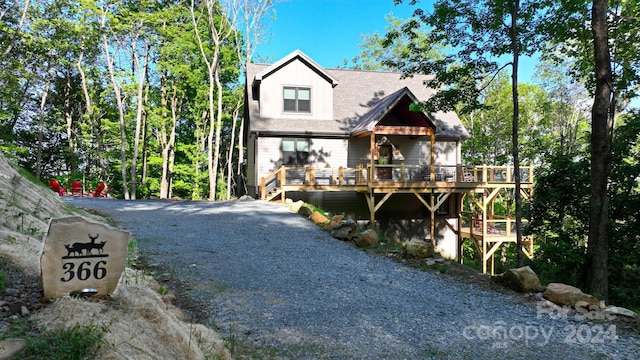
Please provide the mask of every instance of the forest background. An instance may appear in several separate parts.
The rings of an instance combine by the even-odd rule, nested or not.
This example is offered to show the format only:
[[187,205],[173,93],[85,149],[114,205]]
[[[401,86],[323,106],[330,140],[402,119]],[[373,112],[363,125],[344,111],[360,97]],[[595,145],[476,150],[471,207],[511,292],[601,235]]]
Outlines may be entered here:
[[[253,49],[264,39],[264,23],[272,19],[278,0],[99,1],[29,0],[4,2],[0,9],[0,151],[45,182],[54,178],[64,185],[79,179],[88,190],[105,181],[111,188],[109,195],[125,199],[166,198],[225,200],[243,196],[244,145],[243,140],[244,68],[247,61],[264,62]],[[456,109],[472,137],[462,143],[465,165],[505,165],[514,163],[513,75],[485,55],[506,54],[498,49],[515,31],[522,35],[518,52],[540,54],[542,60],[532,83],[516,83],[519,103],[516,144],[519,163],[535,165],[537,182],[533,201],[524,205],[525,232],[537,236],[536,258],[530,263],[544,280],[564,282],[584,287],[590,220],[591,112],[596,84],[590,0],[530,1],[463,1],[458,7],[479,15],[464,25],[475,50],[465,53],[467,44],[442,37],[437,30],[454,33],[443,24],[460,25],[451,13],[417,8],[415,18],[401,19],[388,16],[388,33],[363,35],[360,54],[345,54],[344,68],[371,70],[442,73],[442,86],[463,91],[446,105]],[[612,70],[612,110],[607,130],[610,158],[607,177],[609,302],[640,310],[640,162],[640,112],[634,107],[640,82],[640,3],[636,0],[611,0],[606,8]],[[515,197],[502,199],[502,214],[514,213]],[[513,265],[513,252],[503,254],[502,269]],[[514,6],[522,10],[519,18],[505,10]],[[464,72],[472,63],[474,72]]]

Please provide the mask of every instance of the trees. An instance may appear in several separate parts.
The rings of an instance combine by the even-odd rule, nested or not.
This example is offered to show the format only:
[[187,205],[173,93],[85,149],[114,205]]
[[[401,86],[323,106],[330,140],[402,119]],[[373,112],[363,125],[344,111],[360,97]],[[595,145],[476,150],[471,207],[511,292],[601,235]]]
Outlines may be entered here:
[[608,240],[607,185],[610,148],[616,121],[620,113],[636,95],[640,81],[638,74],[640,67],[640,54],[636,46],[629,46],[629,39],[636,37],[640,30],[636,17],[640,12],[640,5],[635,1],[569,0],[546,3],[550,15],[548,29],[543,29],[551,41],[551,45],[558,48],[565,56],[569,54],[577,60],[571,73],[574,77],[590,79],[586,84],[593,95],[591,134],[591,221],[586,265],[584,271],[587,290],[607,299],[607,266]]
[[[501,67],[511,65],[512,91],[512,159],[514,167],[518,263],[522,264],[522,203],[520,190],[519,153],[519,124],[518,65],[520,55],[530,55],[537,50],[538,34],[533,30],[537,21],[538,4],[534,1],[521,2],[517,0],[499,1],[463,1],[439,0],[434,3],[434,9],[431,14],[419,8],[414,13],[419,20],[430,27],[430,43],[441,43],[451,51],[441,60],[423,58],[420,46],[410,47],[410,52],[395,64],[407,74],[416,73],[434,74],[436,78],[427,85],[441,90],[425,103],[427,111],[450,110],[462,104],[462,113],[481,107],[479,94],[487,83],[500,71],[499,57],[510,56],[512,61]],[[397,39],[402,33],[413,37],[419,22],[414,20],[400,30],[394,30],[387,35],[389,40]],[[397,4],[403,0],[394,0]]]
[[[217,70],[219,74],[218,83],[214,82],[214,113],[209,110],[207,94],[202,85],[207,84],[206,67],[195,39],[188,3],[170,0],[159,2],[122,2],[82,0],[78,2],[59,1],[41,2],[18,1],[0,9],[0,52],[8,55],[0,58],[0,149],[34,172],[39,172],[42,178],[71,177],[84,178],[87,189],[104,180],[114,187],[110,194],[127,198],[158,196],[165,198],[173,196],[203,198],[202,189],[207,188],[210,180],[201,177],[200,164],[204,156],[215,153],[217,148],[226,150],[233,134],[225,129],[239,103],[239,95],[230,91],[238,88],[239,71],[238,58],[230,38],[221,41]],[[213,21],[230,29],[226,16],[215,0],[211,2],[217,8]],[[211,129],[219,135],[208,147],[201,134],[209,134]],[[213,114],[215,121],[212,126],[200,120]],[[228,188],[223,179],[221,188]],[[210,44],[208,34],[204,40]]]
[[[492,82],[500,65],[494,60],[506,55],[511,56],[512,74],[512,155],[514,166],[518,166],[520,149],[518,143],[521,139],[518,133],[521,94],[517,81],[518,55],[544,50],[547,76],[566,77],[568,68],[576,84],[587,78],[587,88],[592,90],[594,98],[591,114],[591,189],[589,238],[586,255],[585,278],[587,290],[603,298],[607,299],[608,214],[607,185],[610,145],[618,115],[636,94],[639,82],[640,56],[636,46],[628,46],[629,40],[640,33],[636,20],[640,10],[637,2],[595,0],[588,15],[590,0],[574,0],[530,2],[510,1],[489,2],[451,1],[435,1],[433,12],[429,13],[419,9],[414,12],[421,23],[430,26],[430,37],[434,42],[440,41],[450,49],[450,54],[439,60],[422,58],[419,46],[415,46],[394,64],[407,73],[434,73],[437,77],[428,85],[443,89],[426,104],[426,110],[452,109],[459,104],[458,110],[465,115],[469,109],[482,108],[480,90],[492,88],[486,84],[488,78]],[[560,137],[559,146],[548,146],[571,158],[581,152],[579,137],[584,130],[584,113],[579,88],[560,84],[550,91],[551,101],[540,100],[545,116],[540,121]],[[497,108],[485,108],[480,112],[473,112],[465,116],[473,133],[482,129],[485,117]],[[414,20],[413,25],[391,31],[387,36],[391,41],[403,34],[411,35],[418,22]],[[544,133],[537,140],[530,131],[527,136],[531,142],[544,149]],[[471,144],[477,151],[483,145],[473,139]],[[549,157],[553,166],[561,166],[558,162]],[[567,55],[574,60],[566,64]],[[544,46],[543,38],[551,40]]]
[[[255,49],[264,40],[264,22],[266,16],[275,16],[274,6],[285,0],[223,0],[223,5],[229,15],[232,19],[236,19],[236,27],[238,31],[234,32],[234,37],[233,41],[242,71],[246,75],[246,64],[253,60]],[[237,100],[232,115],[232,119],[231,140],[227,160],[227,192],[226,196],[227,200],[230,198],[233,181],[233,153],[235,145],[236,127],[239,127],[237,132],[238,136],[238,141],[237,146],[238,150],[236,175],[240,178],[242,174],[242,169],[244,162],[244,117],[241,118],[239,125],[240,110],[244,105],[243,84],[238,84],[237,93]],[[246,189],[242,189],[242,194],[246,193]]]
[[[360,50],[360,54],[351,59],[351,65],[348,59],[344,59],[344,66],[351,68],[370,71],[401,71],[402,69],[398,67],[397,59],[406,59],[412,51],[419,51],[425,59],[438,60],[442,59],[442,46],[438,43],[432,43],[428,31],[413,19],[401,19],[390,14],[384,17],[389,24],[386,29],[387,33],[394,33],[393,37],[382,35],[377,32],[373,34],[367,34],[362,36],[362,42],[359,46]],[[411,29],[406,33],[400,32],[401,29]]]
[[[207,156],[209,180],[209,200],[215,200],[221,143],[221,138],[223,111],[223,94],[224,90],[221,80],[221,68],[220,59],[224,44],[233,36],[235,21],[226,18],[219,3],[213,0],[204,1],[203,9],[197,9],[196,2],[192,0],[190,10],[195,32],[201,55],[206,65],[209,85],[208,98],[209,108],[208,106],[209,129],[207,137],[207,147],[209,151]],[[200,30],[201,26],[208,31],[206,44]],[[230,51],[226,54],[235,54]]]

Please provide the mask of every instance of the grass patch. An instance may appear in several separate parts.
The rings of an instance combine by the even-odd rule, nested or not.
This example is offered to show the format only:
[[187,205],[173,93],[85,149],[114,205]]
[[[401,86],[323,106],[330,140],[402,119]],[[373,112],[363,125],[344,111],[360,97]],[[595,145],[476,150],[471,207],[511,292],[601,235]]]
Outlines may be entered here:
[[61,360],[78,360],[91,359],[95,357],[96,352],[99,348],[104,334],[109,330],[105,327],[97,326],[93,324],[85,325],[81,325],[77,324],[67,328],[57,330],[41,331],[34,328],[32,323],[24,323],[15,325],[12,331],[7,334],[5,338],[21,338],[26,340],[26,347],[24,351],[19,354],[19,358],[27,360],[36,359]]
[[305,206],[309,208],[313,211],[315,211],[323,215],[323,216],[327,216],[328,215],[325,211],[325,210],[310,203],[306,203],[305,201],[304,206]]

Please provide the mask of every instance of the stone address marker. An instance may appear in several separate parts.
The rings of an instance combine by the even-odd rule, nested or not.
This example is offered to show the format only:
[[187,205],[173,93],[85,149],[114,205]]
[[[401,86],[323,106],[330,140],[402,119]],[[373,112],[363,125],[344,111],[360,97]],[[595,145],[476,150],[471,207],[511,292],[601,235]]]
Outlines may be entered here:
[[45,300],[60,297],[85,289],[97,289],[96,295],[107,295],[112,293],[115,289],[126,264],[130,237],[128,232],[110,227],[104,224],[88,221],[81,217],[52,218],[41,256],[41,274]]

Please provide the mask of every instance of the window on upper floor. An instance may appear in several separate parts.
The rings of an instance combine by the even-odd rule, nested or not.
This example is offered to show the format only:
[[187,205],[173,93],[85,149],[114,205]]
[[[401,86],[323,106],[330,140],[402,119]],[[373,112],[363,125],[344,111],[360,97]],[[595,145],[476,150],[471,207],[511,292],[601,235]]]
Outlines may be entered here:
[[283,165],[290,165],[297,166],[308,165],[309,161],[309,139],[284,139],[282,142]]
[[285,87],[283,92],[284,98],[284,112],[301,112],[308,113],[311,111],[310,102],[310,88],[296,87]]

